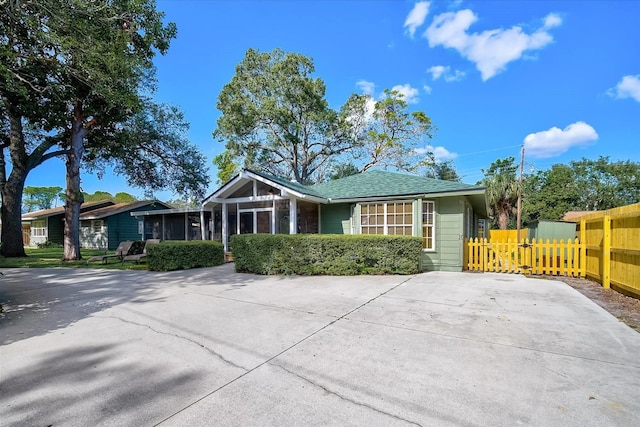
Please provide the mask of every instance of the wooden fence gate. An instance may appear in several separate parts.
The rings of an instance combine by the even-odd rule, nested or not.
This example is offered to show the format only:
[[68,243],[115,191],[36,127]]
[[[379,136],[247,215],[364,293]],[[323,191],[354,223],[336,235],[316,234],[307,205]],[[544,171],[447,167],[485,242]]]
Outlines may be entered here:
[[578,277],[584,277],[585,248],[578,239],[565,241],[564,240],[540,241],[524,239],[519,243],[514,240],[493,242],[486,239],[465,239],[464,264],[466,270],[475,271],[530,274],[537,275],[558,275]]

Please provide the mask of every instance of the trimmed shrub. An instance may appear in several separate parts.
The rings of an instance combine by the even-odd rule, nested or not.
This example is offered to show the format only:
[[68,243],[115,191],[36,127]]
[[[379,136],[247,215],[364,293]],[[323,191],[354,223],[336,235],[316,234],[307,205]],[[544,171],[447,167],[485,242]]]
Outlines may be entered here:
[[224,263],[224,248],[221,242],[209,241],[193,240],[195,241],[162,241],[161,243],[148,245],[147,250],[147,260],[149,270],[156,271],[168,271],[220,265]]
[[262,274],[333,275],[384,274],[413,274],[419,272],[419,262],[422,250],[421,238],[405,236],[355,235],[297,235],[243,234],[231,236],[230,244],[234,260],[236,271]]

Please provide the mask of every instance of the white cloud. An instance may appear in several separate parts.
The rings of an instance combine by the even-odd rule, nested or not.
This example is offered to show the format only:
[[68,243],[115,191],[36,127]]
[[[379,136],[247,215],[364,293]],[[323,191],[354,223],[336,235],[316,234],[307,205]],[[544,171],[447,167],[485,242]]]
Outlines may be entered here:
[[391,88],[392,91],[397,91],[405,97],[403,99],[409,104],[414,104],[419,102],[419,90],[413,87],[409,84],[402,85],[397,85]]
[[561,25],[562,21],[561,17],[556,14],[550,13],[552,14],[547,15],[544,20],[544,29],[550,29]]
[[506,64],[519,59],[528,51],[540,49],[552,42],[554,38],[546,31],[561,24],[562,20],[558,15],[552,14],[545,17],[543,26],[530,34],[525,33],[520,26],[514,26],[508,29],[501,29],[487,30],[480,33],[468,33],[469,27],[479,19],[469,8],[455,12],[448,12],[436,16],[424,34],[428,41],[430,47],[442,46],[455,49],[465,58],[474,63],[481,74],[482,80],[485,81],[506,69]]
[[451,67],[447,66],[437,65],[439,66],[433,66],[428,69],[427,72],[431,73],[432,77],[432,80],[437,80]]
[[445,147],[441,146],[437,146],[435,147],[431,145],[427,145],[423,148],[419,148],[415,150],[417,154],[425,154],[429,152],[433,153],[436,160],[440,162],[440,161],[444,161],[453,160],[457,158],[458,154],[454,152],[448,151]]
[[441,76],[447,82],[452,82],[461,80],[465,75],[464,71],[456,70],[452,72],[450,66],[436,65],[438,66],[432,66],[426,71],[432,75],[432,80],[438,80]]
[[569,125],[563,129],[553,127],[548,130],[529,134],[524,139],[525,150],[528,156],[539,158],[547,158],[556,156],[564,153],[573,147],[585,146],[598,139],[598,135],[594,128],[588,124],[580,121]]
[[373,96],[375,89],[375,83],[364,80],[361,80],[357,82],[356,81],[356,85],[364,94],[368,95]]
[[606,92],[611,96],[617,98],[632,98],[640,103],[640,75],[627,75],[622,78],[620,82],[613,88],[610,89]]
[[409,36],[413,38],[416,30],[419,27],[424,23],[425,19],[429,12],[430,2],[426,1],[422,1],[416,3],[406,19],[404,25]]
[[465,77],[465,73],[459,70],[455,70],[451,73],[445,73],[444,80],[447,82],[451,82],[458,81]]
[[424,84],[423,89],[426,92],[424,93],[431,94],[432,92],[432,88],[430,86],[426,85],[425,86]]

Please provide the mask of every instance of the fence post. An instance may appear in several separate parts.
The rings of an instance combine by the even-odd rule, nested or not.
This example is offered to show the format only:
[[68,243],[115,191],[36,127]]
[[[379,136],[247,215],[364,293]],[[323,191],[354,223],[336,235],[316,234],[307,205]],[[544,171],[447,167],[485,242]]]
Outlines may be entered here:
[[580,251],[579,255],[580,259],[579,263],[579,275],[584,278],[586,277],[586,244],[587,246],[586,237],[586,222],[584,219],[580,221]]
[[485,237],[483,240],[482,238],[481,253],[481,261],[482,271],[485,272],[487,271],[487,266],[488,246],[487,240]]
[[610,281],[611,259],[611,218],[609,215],[605,215],[603,219],[603,232],[604,230],[603,239],[603,262],[602,283],[604,288],[610,288]]

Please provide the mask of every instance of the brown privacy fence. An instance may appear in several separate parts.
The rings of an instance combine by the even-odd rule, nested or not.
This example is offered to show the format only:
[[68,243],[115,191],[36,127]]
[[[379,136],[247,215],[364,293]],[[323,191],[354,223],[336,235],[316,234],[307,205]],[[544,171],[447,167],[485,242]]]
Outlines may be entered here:
[[[579,239],[541,241],[522,239],[518,243],[515,238],[501,240],[503,236],[491,234],[491,239],[467,239],[464,244],[465,254],[464,266],[467,270],[476,271],[573,276],[590,278],[600,283],[606,288],[612,287],[625,294],[640,298],[640,203],[598,212],[579,217]],[[515,234],[511,229],[507,235]]]
[[586,251],[585,262],[585,275],[589,278],[593,279],[600,283],[606,288],[612,287],[621,292],[640,299],[640,202],[632,205],[596,212],[580,217],[580,238],[584,243]]

